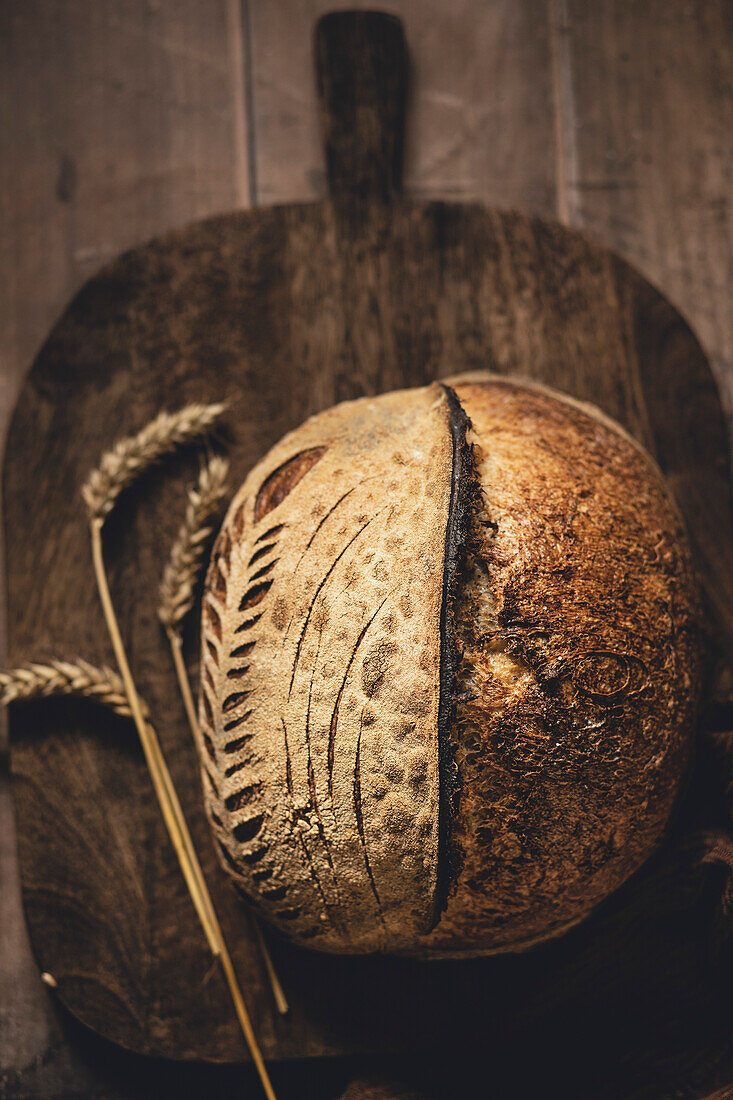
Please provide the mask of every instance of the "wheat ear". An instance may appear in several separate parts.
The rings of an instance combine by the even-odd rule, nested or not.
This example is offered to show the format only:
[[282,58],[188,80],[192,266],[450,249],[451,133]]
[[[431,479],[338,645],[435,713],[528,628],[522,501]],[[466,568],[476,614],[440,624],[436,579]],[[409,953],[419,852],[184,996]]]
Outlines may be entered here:
[[197,485],[189,490],[185,516],[176,538],[161,581],[158,613],[161,622],[166,629],[178,630],[193,605],[195,591],[207,545],[214,531],[213,523],[226,492],[226,479],[230,463],[215,454],[202,466]]
[[[213,520],[225,494],[228,462],[216,456],[211,456],[202,468],[197,485],[189,491],[187,509],[161,580],[158,614],[167,636],[180,693],[191,732],[196,744],[200,744],[201,736],[190,681],[183,656],[181,631],[184,622],[194,603],[195,591],[201,573],[206,546],[214,531]],[[283,1015],[288,1013],[289,1005],[257,918],[252,916],[258,945],[266,970],[277,1009]]]
[[183,442],[188,442],[207,433],[223,406],[189,406],[197,414],[183,417],[184,410],[170,418],[165,413],[136,436],[120,442],[102,460],[98,469],[91,474],[82,491],[89,515],[91,546],[94,571],[105,620],[159,805],[192,899],[212,952],[221,964],[240,1025],[268,1100],[276,1099],[237,980],[236,976],[176,792],[154,729],[147,723],[129,664],[110,593],[103,554],[102,533],[104,522],[120,492],[153,462]]
[[119,494],[133,482],[138,476],[162,457],[180,446],[197,440],[208,434],[226,407],[222,404],[190,404],[173,413],[163,412],[137,434],[119,441],[102,459],[99,466],[91,473],[81,491],[91,519],[104,520],[112,509]]
[[[119,675],[106,667],[98,668],[80,659],[73,662],[54,660],[47,663],[35,662],[0,673],[0,705],[7,705],[15,701],[62,695],[83,696],[108,707],[120,716],[131,717],[132,713],[126,696],[123,682]],[[147,718],[147,708],[143,706],[143,713]]]

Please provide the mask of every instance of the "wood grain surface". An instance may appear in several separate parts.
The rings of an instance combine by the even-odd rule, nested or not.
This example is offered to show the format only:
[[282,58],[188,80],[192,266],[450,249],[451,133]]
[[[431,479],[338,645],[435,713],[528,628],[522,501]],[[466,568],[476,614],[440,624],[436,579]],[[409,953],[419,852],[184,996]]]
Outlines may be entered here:
[[[614,173],[601,180],[601,188],[585,188],[590,198],[583,216],[589,222],[596,189],[601,195],[595,208],[611,210],[605,229],[612,244],[615,234],[631,253],[643,241],[643,267],[662,282],[676,279],[686,295],[685,309],[696,324],[706,318],[714,367],[722,378],[727,360],[725,292],[729,286],[725,229],[728,226],[725,184],[728,149],[724,146],[726,111],[730,110],[730,96],[724,93],[725,50],[731,47],[723,6],[706,5],[705,13],[693,6],[666,6],[662,21],[663,34],[653,39],[660,49],[657,67],[667,79],[667,98],[660,103],[659,90],[642,66],[641,42],[657,34],[654,25],[628,5],[599,6],[605,17],[599,24],[563,9],[548,11],[540,4],[492,5],[490,12],[470,4],[449,13],[447,5],[426,5],[431,10],[424,20],[418,19],[415,5],[403,5],[414,68],[412,104],[407,109],[411,121],[407,148],[406,185],[414,190],[434,190],[494,198],[493,188],[501,202],[550,213],[553,206],[568,220],[579,219],[575,185],[580,178],[570,170],[584,161],[578,159],[584,130],[577,125],[578,87],[581,80],[594,82],[592,96],[583,96],[583,109],[588,109],[605,95],[620,109],[616,141],[627,155],[629,174],[637,181],[633,188],[617,188]],[[446,212],[405,210],[389,222],[389,249],[397,249],[399,263],[390,262],[391,280],[373,262],[370,265],[366,249],[344,252],[336,218],[309,226],[322,232],[314,248],[302,222],[284,219],[276,230],[292,252],[291,267],[284,263],[278,275],[284,283],[300,264],[309,272],[314,261],[341,259],[342,266],[323,291],[340,307],[332,311],[334,327],[316,330],[311,315],[314,289],[301,289],[299,298],[285,298],[294,324],[275,346],[281,361],[316,362],[320,339],[329,351],[328,337],[347,329],[351,335],[330,380],[321,383],[314,392],[293,391],[278,419],[267,425],[253,424],[252,409],[237,419],[237,460],[242,469],[283,427],[299,420],[311,408],[348,394],[350,386],[390,386],[396,376],[395,354],[418,344],[422,358],[404,356],[409,377],[424,378],[428,370],[447,371],[477,364],[484,317],[471,314],[472,294],[459,289],[445,301],[436,291],[439,281],[428,264],[425,285],[420,285],[420,305],[432,319],[439,312],[443,346],[438,351],[424,335],[432,329],[425,322],[405,325],[409,281],[407,260],[425,260],[421,249],[433,249],[437,238],[449,255],[452,249],[454,269],[463,269],[479,250],[475,242],[503,239],[522,262],[507,266],[495,259],[494,271],[520,277],[518,301],[522,304],[517,317],[501,309],[499,331],[503,338],[495,341],[499,363],[508,370],[529,354],[536,356],[532,325],[543,316],[537,304],[545,290],[523,276],[537,258],[556,253],[554,237],[521,219],[487,219],[470,209],[452,218]],[[289,84],[298,73],[291,63],[294,57],[309,60],[309,27],[316,5],[276,4],[220,8],[218,20],[224,50],[232,65],[223,66],[218,54],[219,70],[227,70],[224,79],[231,82],[219,105],[222,134],[238,133],[230,143],[222,141],[220,151],[207,147],[202,158],[195,142],[185,142],[180,175],[163,171],[156,176],[154,161],[175,131],[175,111],[168,112],[172,100],[149,91],[154,65],[136,70],[132,56],[123,68],[131,85],[137,80],[138,95],[146,95],[156,109],[148,112],[137,106],[134,126],[99,126],[95,153],[107,143],[110,150],[121,150],[127,133],[133,147],[130,156],[136,172],[150,185],[150,217],[155,224],[147,226],[144,204],[128,213],[120,206],[132,185],[122,177],[110,183],[110,199],[116,217],[103,219],[89,231],[98,241],[105,233],[122,235],[110,246],[113,254],[126,239],[130,242],[190,216],[242,203],[249,192],[262,200],[278,197],[277,187],[296,186],[298,195],[280,193],[280,197],[306,197],[323,191],[323,173],[309,127],[315,125],[315,104],[308,84]],[[85,57],[105,57],[105,87],[109,70],[121,64],[119,54],[112,56],[125,40],[124,27],[136,26],[139,37],[154,58],[153,43],[171,52],[170,84],[178,90],[192,87],[181,76],[184,63],[201,54],[203,42],[210,42],[211,24],[204,33],[195,29],[196,5],[189,5],[183,31],[180,14],[174,14],[164,3],[155,9],[129,4],[122,26],[115,22],[116,13],[104,8],[98,21],[77,22],[53,4],[47,9],[53,16],[31,12],[28,24],[12,4],[6,6],[4,17],[11,25],[10,42],[36,44],[41,73],[47,73],[38,90],[28,90],[28,113],[40,97],[47,96],[37,113],[47,127],[48,115],[67,113],[55,130],[40,127],[38,167],[30,159],[26,177],[17,171],[9,179],[6,211],[14,210],[6,219],[14,227],[15,253],[3,259],[4,269],[11,273],[14,303],[7,313],[12,328],[2,336],[10,378],[40,339],[48,317],[84,274],[64,261],[62,275],[52,273],[61,249],[41,231],[44,217],[36,218],[46,200],[44,186],[28,186],[35,178],[39,183],[49,177],[44,157],[59,134],[73,147],[86,141],[84,103],[78,97],[56,98],[52,61],[59,34],[66,33],[83,66]],[[687,439],[687,428],[700,422],[696,413],[682,427],[673,418],[681,402],[672,402],[670,409],[651,401],[652,409],[646,424],[637,393],[632,401],[622,391],[614,391],[614,362],[627,369],[630,351],[639,351],[642,392],[655,391],[655,372],[666,370],[671,348],[678,366],[695,362],[696,352],[688,333],[665,303],[632,277],[626,291],[618,289],[624,285],[625,268],[607,261],[596,269],[593,293],[584,290],[587,309],[580,349],[596,354],[600,346],[603,366],[610,362],[600,400],[605,401],[607,385],[616,404],[643,438],[655,437],[666,465],[676,462],[684,495],[684,478],[692,503],[696,500],[692,475],[678,441]],[[17,1074],[25,1064],[24,1082],[15,1095],[52,1095],[51,1088],[65,1088],[59,1082],[78,1082],[104,1072],[99,1068],[80,1069],[66,1048],[33,1064],[34,1055],[48,1052],[50,1026],[42,1010],[33,1010],[33,994],[11,1001],[7,1017],[13,1030],[6,1047],[13,1052],[8,1064]],[[136,378],[124,415],[111,414],[84,437],[84,445],[135,425],[161,400],[162,390],[150,392]],[[71,412],[58,401],[82,375],[64,372],[58,359],[47,360],[47,390],[41,392],[44,432],[52,425],[72,424]],[[681,85],[705,115],[704,133],[690,121],[677,146],[675,163],[665,159],[669,155],[662,135],[677,125],[676,96],[671,89]],[[383,341],[376,341],[373,324],[353,324],[364,311],[356,293],[363,275],[375,288],[376,311],[370,318],[383,326],[376,336],[397,331],[401,338],[390,358],[373,355]],[[628,116],[635,119],[643,135],[653,125],[656,144],[653,172],[639,150],[637,159],[625,148]],[[567,274],[580,257],[571,252],[554,272],[554,295],[559,296],[566,313],[576,309],[578,297]],[[73,195],[69,204],[74,214],[66,226],[65,241],[76,249],[85,217],[93,217],[101,198],[82,202]],[[705,173],[703,194],[693,188],[680,193],[675,184],[675,171],[691,171],[686,140],[694,143],[695,161],[713,169]],[[430,104],[435,104],[435,116],[460,119],[460,125],[436,125],[434,145],[422,141],[422,175],[418,181],[416,136],[432,117]],[[167,494],[180,495],[181,483],[161,478],[149,485],[151,515],[161,516]],[[32,604],[25,612],[28,634],[20,633],[20,646],[37,642],[33,631],[42,612],[42,603]],[[626,343],[626,352],[617,341],[612,352],[601,322],[596,329],[595,315],[612,316],[617,335],[620,330]],[[28,114],[18,113],[5,140],[19,144],[29,133]],[[120,517],[123,531],[128,522],[127,547],[144,538],[140,522],[129,511]],[[211,190],[198,209],[186,187],[197,174]],[[71,513],[63,521],[59,536],[65,555],[71,554],[75,536]],[[138,137],[152,122],[143,115],[152,114],[160,127],[158,144],[154,140],[148,152]],[[42,241],[34,245],[15,214],[22,202]],[[538,371],[551,371],[563,343],[558,333],[551,353],[538,356]],[[130,615],[125,628],[149,638],[150,616]],[[3,959],[3,977],[26,975],[26,984],[32,975],[32,963],[20,970],[7,954]],[[146,831],[146,838],[136,838],[141,853],[128,858],[127,870],[138,858],[145,864],[148,843],[153,850],[159,842]],[[601,115],[594,140],[601,160],[607,150],[608,133],[603,125],[611,125]],[[83,177],[101,189],[104,176],[101,164],[88,163]],[[88,714],[62,713],[52,719],[82,728],[89,723]],[[691,255],[696,248],[702,256],[707,241],[712,264],[680,262],[680,255]],[[83,632],[75,630],[74,638],[89,645],[91,657],[95,631],[91,622],[83,623]],[[162,352],[150,341],[144,355],[160,364],[171,354],[170,346]],[[135,748],[120,749],[117,730],[112,730],[114,753],[123,752],[123,759],[134,767]],[[268,239],[276,233],[268,214],[252,222]],[[720,450],[720,432],[704,453],[699,473]],[[694,43],[690,56],[678,58],[675,47],[686,34]],[[48,203],[47,225],[57,228],[56,205],[61,209],[62,198]],[[669,226],[687,218],[693,228],[688,233],[669,234]],[[120,561],[117,583],[131,593],[134,587]],[[714,395],[708,384],[696,397],[705,412]],[[717,509],[726,490],[719,474],[713,481]],[[184,370],[181,379],[180,397],[191,396],[191,377]],[[270,367],[260,348],[261,363],[254,368],[257,382]],[[13,59],[12,71],[20,78],[30,62]],[[492,56],[498,61],[494,71],[480,48],[490,42]],[[368,236],[385,228],[381,214],[372,220]],[[214,226],[206,248],[223,248]],[[235,188],[232,198],[211,197],[216,189]],[[573,368],[576,382],[581,387],[587,366]],[[63,630],[47,635],[56,648],[64,639]],[[118,103],[121,118],[132,107],[123,95]],[[196,109],[182,123],[182,134],[189,134]],[[133,272],[135,283],[152,278],[147,270]],[[160,276],[166,269],[159,256],[150,262]],[[209,87],[200,87],[204,108],[211,103]],[[21,944],[21,927],[16,916],[13,942]],[[54,763],[54,753],[67,751],[63,747],[49,747],[49,767]],[[241,244],[253,248],[259,239],[243,235]],[[206,140],[212,140],[215,127],[203,124]],[[298,118],[310,119],[299,139]],[[588,164],[593,163],[593,142],[587,142]],[[273,317],[283,308],[282,296],[273,305]],[[182,197],[178,208],[174,199],[178,179]],[[266,322],[261,318],[259,339],[264,342]],[[707,549],[711,569],[716,567],[714,551]],[[433,175],[426,160],[436,151]],[[491,176],[495,162],[506,175]],[[592,59],[603,55],[604,66],[592,65]],[[222,367],[219,381],[227,382],[227,366]],[[289,170],[287,149],[298,170]],[[251,456],[241,450],[243,442],[253,448]],[[690,391],[689,381],[680,389],[685,398]],[[94,46],[84,50],[85,33]],[[149,547],[147,552],[152,562],[157,548]],[[154,873],[155,860],[146,865],[148,873]],[[443,155],[451,137],[455,147]],[[701,377],[694,366],[690,368],[693,379]],[[619,227],[631,226],[625,239]],[[238,406],[243,409],[244,393],[238,395]],[[150,695],[156,691],[152,669]],[[230,354],[251,349],[230,347]],[[32,557],[25,559],[24,568],[31,569]],[[513,337],[519,348],[509,352]],[[192,338],[184,333],[183,349]],[[410,27],[420,24],[413,39]],[[26,1014],[18,1015],[18,999]],[[402,235],[393,230],[403,222]],[[341,999],[352,1007],[353,997]],[[673,63],[682,62],[678,75]],[[26,246],[20,263],[21,242]],[[517,143],[516,134],[521,133],[524,141]],[[18,155],[10,164],[21,165]],[[624,52],[633,60],[621,61]],[[138,930],[139,937],[145,937],[146,929]],[[253,435],[245,440],[250,425]],[[70,485],[73,471],[66,473]],[[48,246],[45,260],[42,245]],[[646,317],[655,316],[654,325]]]

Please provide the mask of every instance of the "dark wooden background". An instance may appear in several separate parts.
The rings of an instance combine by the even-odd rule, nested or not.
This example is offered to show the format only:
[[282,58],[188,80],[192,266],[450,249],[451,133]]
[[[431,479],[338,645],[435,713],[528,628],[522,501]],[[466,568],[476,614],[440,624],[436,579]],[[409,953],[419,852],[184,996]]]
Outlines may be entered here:
[[[0,422],[3,431],[24,373],[55,318],[81,283],[121,250],[188,220],[239,207],[325,195],[312,75],[311,30],[316,17],[334,5],[289,0],[0,0]],[[692,323],[710,359],[729,414],[733,405],[733,333],[730,211],[733,117],[733,6],[726,0],[484,0],[416,0],[387,5],[403,18],[411,56],[411,97],[408,113],[405,190],[419,196],[478,200],[558,218],[617,250],[663,290]],[[115,1055],[55,1014],[29,953],[19,901],[12,816],[3,755],[0,795],[0,1074],[13,1096],[141,1095],[143,1075],[151,1087],[149,1067],[115,1065]],[[295,1095],[338,1096],[356,1067],[342,1065],[317,1080],[313,1068],[302,1070]],[[202,1093],[213,1083],[203,1069],[198,1079]]]

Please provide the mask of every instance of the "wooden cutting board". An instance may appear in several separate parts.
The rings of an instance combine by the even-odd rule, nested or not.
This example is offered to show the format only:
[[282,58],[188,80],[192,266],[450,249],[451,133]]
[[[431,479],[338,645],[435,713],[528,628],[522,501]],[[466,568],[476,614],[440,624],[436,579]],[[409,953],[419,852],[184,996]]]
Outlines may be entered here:
[[[390,15],[344,13],[325,17],[316,28],[315,53],[330,195],[328,202],[241,211],[189,226],[121,256],[83,287],[52,332],[30,372],[11,424],[4,475],[10,661],[80,656],[96,663],[113,662],[94,586],[80,486],[105,449],[161,411],[192,401],[227,400],[233,487],[282,434],[333,402],[481,368],[540,380],[601,406],[657,455],[688,522],[717,621],[715,645],[730,652],[733,627],[729,461],[722,411],[709,365],[680,313],[621,259],[560,225],[476,205],[412,202],[399,193],[407,67],[401,25]],[[713,822],[719,810],[699,769],[665,850],[589,922],[559,942],[517,958],[426,964],[407,960],[330,958],[294,949],[272,936],[272,947],[293,1007],[286,1020],[275,1013],[246,915],[218,867],[203,813],[196,759],[155,612],[157,586],[197,464],[190,454],[167,463],[120,500],[104,536],[113,594],[139,688],[149,703],[267,1058],[288,1058],[450,1041],[454,1050],[498,1036],[506,1047],[532,1029],[598,1037],[597,1014],[618,1021],[602,1033],[612,1051],[618,1026],[642,1028],[673,1010],[700,1020],[715,1000],[715,957],[699,962],[715,904],[709,870],[701,870],[685,841],[693,827]],[[247,1057],[224,985],[216,973],[161,820],[133,726],[82,700],[48,700],[11,708],[11,757],[25,911],[39,968],[55,976],[59,1001],[88,1026],[129,1049],[174,1058],[238,1061]],[[195,674],[198,632],[191,627],[185,651]]]

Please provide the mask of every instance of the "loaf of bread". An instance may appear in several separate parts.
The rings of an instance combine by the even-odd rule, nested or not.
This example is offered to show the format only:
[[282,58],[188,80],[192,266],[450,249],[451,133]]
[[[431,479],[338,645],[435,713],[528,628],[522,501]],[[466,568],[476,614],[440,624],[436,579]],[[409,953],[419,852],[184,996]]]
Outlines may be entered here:
[[200,750],[206,806],[222,862],[242,897],[296,942],[333,953],[392,952],[437,957],[519,950],[569,929],[630,876],[659,844],[690,758],[700,678],[698,594],[685,534],[660,472],[638,444],[599,411],[538,386],[475,373],[421,388],[345,403],[312,418],[277,444],[250,474],[232,502],[213,551],[203,604]]

